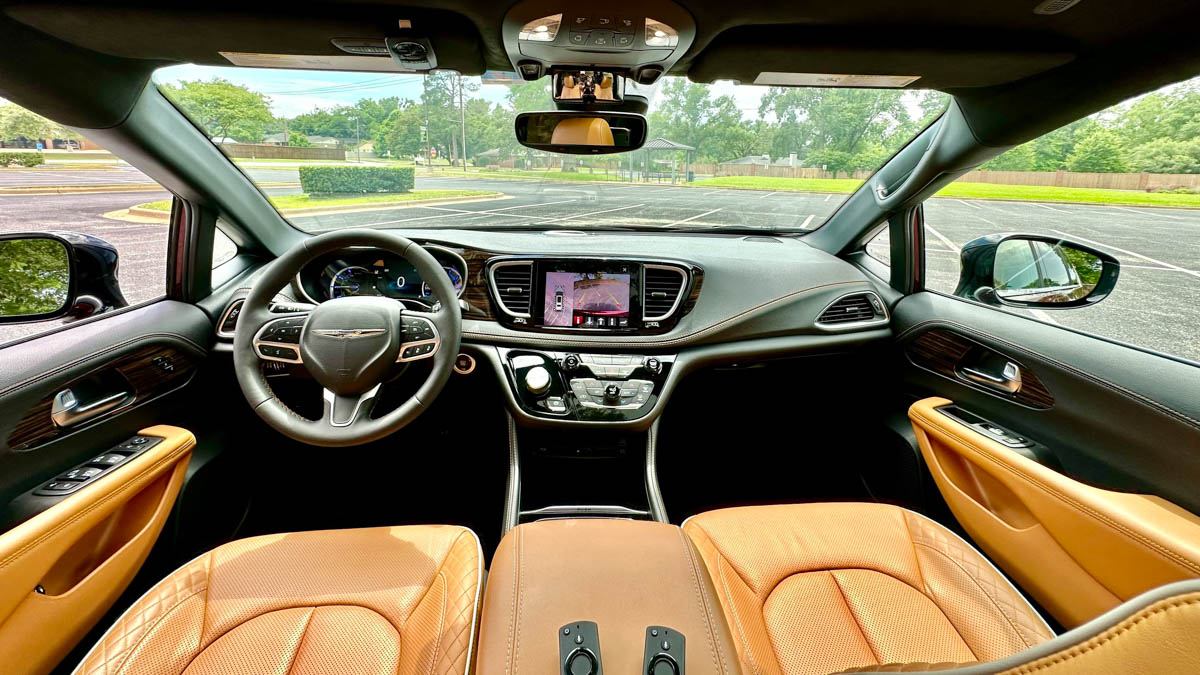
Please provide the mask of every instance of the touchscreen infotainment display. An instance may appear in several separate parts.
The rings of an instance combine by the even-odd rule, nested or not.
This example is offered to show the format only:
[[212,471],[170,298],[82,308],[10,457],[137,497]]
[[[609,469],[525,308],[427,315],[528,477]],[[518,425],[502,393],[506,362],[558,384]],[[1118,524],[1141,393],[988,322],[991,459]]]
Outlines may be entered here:
[[631,275],[627,273],[547,271],[545,275],[545,293],[542,323],[545,327],[621,329],[630,327],[630,297]]

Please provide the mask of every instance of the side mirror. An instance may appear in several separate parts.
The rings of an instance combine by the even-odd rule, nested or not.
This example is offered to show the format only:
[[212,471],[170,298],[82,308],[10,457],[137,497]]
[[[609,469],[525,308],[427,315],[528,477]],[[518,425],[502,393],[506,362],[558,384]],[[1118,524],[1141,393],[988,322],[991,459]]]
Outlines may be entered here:
[[646,142],[647,122],[643,115],[623,112],[603,112],[546,111],[522,113],[517,116],[515,122],[515,131],[518,142],[527,147],[538,150],[571,154],[608,154],[636,150]]
[[972,240],[962,248],[960,278],[954,295],[994,305],[1031,308],[1062,309],[1091,305],[1102,300],[1112,292],[1118,278],[1120,265],[1115,257],[1093,248],[1055,237],[1025,234],[994,234]]
[[117,285],[117,251],[110,244],[98,238],[69,232],[49,232],[45,233],[15,233],[0,235],[0,323],[26,323],[58,319],[72,321],[123,306],[127,304]]

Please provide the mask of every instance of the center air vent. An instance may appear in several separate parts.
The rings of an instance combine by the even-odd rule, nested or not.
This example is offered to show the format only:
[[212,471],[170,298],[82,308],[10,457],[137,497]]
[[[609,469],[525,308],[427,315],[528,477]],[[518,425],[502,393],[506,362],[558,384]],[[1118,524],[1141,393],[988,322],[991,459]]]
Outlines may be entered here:
[[491,278],[494,290],[503,311],[512,316],[530,318],[533,283],[532,261],[505,261],[496,263],[491,268]]
[[648,321],[660,321],[670,316],[679,305],[687,280],[687,272],[680,268],[672,266],[646,264],[643,269],[643,320]]
[[881,300],[874,293],[864,292],[842,296],[824,309],[817,319],[816,323],[821,326],[832,327],[870,323],[882,323],[888,320],[886,310]]

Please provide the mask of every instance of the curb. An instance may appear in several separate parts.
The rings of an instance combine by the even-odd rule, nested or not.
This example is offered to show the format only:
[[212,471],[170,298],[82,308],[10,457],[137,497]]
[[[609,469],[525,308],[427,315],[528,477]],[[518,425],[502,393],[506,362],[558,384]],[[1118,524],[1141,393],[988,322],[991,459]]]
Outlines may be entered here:
[[[464,197],[453,197],[405,202],[379,202],[327,207],[305,207],[279,210],[282,216],[314,216],[329,213],[344,213],[349,212],[391,210],[399,208],[408,208],[432,205],[511,199],[511,196],[498,193],[493,195],[480,195]],[[109,212],[103,215],[112,219],[123,220],[120,216],[126,214],[133,217],[149,219],[165,223],[169,221],[169,211],[141,208],[135,206],[127,209]]]
[[[96,185],[50,186],[0,187],[0,195],[29,195],[62,194],[115,193],[124,192],[161,192],[167,190],[156,183],[137,183],[131,184]],[[275,183],[258,183],[259,187],[269,188],[286,187],[298,187],[300,183],[277,182]]]

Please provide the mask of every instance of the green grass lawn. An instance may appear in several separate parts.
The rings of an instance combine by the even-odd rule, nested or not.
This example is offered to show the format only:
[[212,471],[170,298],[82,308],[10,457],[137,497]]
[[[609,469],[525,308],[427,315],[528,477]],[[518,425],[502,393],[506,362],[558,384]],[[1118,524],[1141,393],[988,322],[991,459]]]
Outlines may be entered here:
[[627,180],[614,174],[594,173],[589,173],[585,171],[573,172],[563,172],[558,170],[546,171],[522,170],[502,171],[449,169],[438,173],[466,175],[482,177],[514,178],[547,180],[568,182],[575,181],[622,181]]
[[[1009,185],[964,182],[951,184],[937,193],[939,197],[1000,200],[1026,200],[1043,202],[1084,203],[1143,206],[1164,206],[1186,208],[1200,208],[1200,194],[1153,193],[1121,190],[1115,190]],[[856,179],[799,179],[771,177],[729,176],[698,180],[687,185],[695,187],[746,189],[786,192],[852,193],[863,182]]]
[[[284,195],[269,197],[270,202],[279,209],[325,207],[407,202],[480,196],[500,195],[496,192],[483,190],[447,190],[416,190],[406,193],[384,193],[364,195],[346,195],[316,196],[305,194]],[[138,204],[135,208],[165,211],[169,211],[171,207],[171,199]]]

